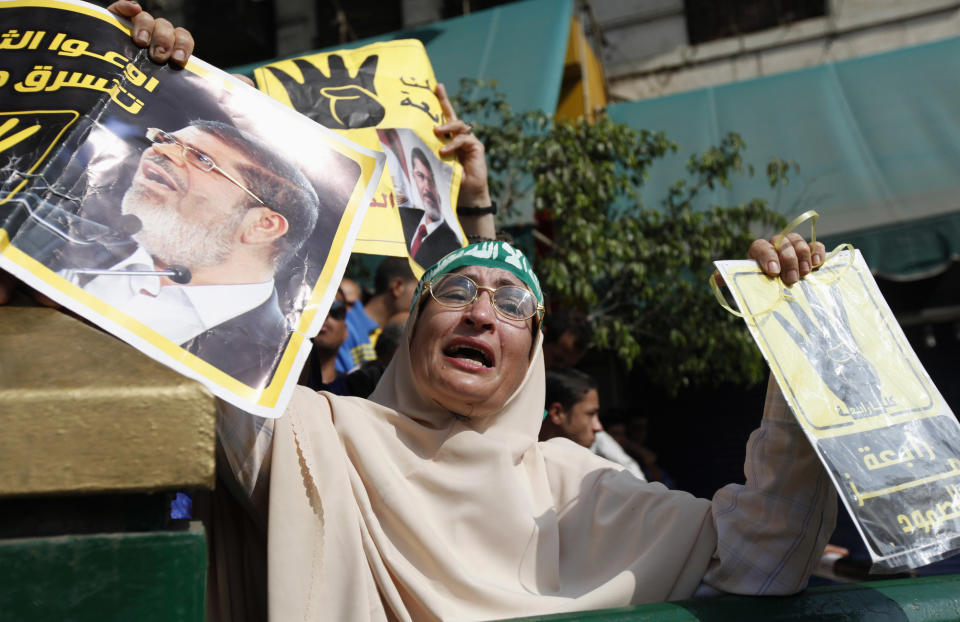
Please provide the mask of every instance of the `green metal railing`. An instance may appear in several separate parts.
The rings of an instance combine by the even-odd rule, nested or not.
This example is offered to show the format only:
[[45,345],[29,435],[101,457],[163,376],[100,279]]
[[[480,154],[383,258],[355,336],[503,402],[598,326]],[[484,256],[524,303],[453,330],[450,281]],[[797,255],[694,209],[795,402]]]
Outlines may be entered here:
[[139,622],[202,622],[204,615],[206,540],[201,527],[186,531],[168,532],[121,533],[0,540],[0,622],[58,622],[68,620],[76,622],[134,621]]
[[523,621],[644,622],[733,622],[757,620],[767,622],[829,621],[856,622],[955,622],[960,620],[960,574],[930,577],[901,579],[811,588],[795,596],[783,597],[761,597],[725,596],[613,609],[524,618]]

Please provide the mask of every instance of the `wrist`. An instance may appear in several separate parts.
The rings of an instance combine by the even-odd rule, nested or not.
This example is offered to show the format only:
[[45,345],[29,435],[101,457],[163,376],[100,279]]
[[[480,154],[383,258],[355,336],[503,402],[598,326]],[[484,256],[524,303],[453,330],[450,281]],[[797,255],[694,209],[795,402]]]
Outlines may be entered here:
[[457,212],[458,216],[476,216],[495,215],[497,212],[497,204],[491,201],[484,205],[457,205]]
[[485,188],[476,192],[464,191],[461,187],[457,202],[457,207],[484,207],[492,205],[492,199],[487,189]]

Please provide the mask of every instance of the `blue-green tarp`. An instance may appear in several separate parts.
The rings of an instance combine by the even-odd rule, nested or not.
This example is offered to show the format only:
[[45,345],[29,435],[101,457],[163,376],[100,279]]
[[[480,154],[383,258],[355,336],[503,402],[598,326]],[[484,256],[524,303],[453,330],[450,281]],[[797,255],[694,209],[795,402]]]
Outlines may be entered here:
[[[419,39],[424,43],[438,80],[446,84],[450,92],[456,92],[461,79],[495,79],[514,111],[544,110],[552,113],[556,109],[560,91],[572,11],[572,0],[526,0],[481,11],[460,17],[433,23],[424,27],[391,33],[323,50],[307,50],[295,56],[362,46],[379,41],[409,38]],[[254,68],[275,61],[271,60],[229,69],[233,73],[251,74]]]
[[[757,168],[758,175],[750,180],[736,180],[732,188],[715,190],[711,199],[719,203],[738,203],[760,195],[770,198],[773,206],[789,217],[814,208],[822,215],[816,230],[831,244],[843,241],[859,246],[873,269],[891,274],[919,271],[944,263],[960,249],[960,44],[959,38],[862,58],[826,64],[797,71],[642,101],[609,105],[610,118],[639,129],[664,130],[684,151],[654,166],[644,194],[648,203],[666,195],[668,185],[683,175],[683,165],[689,155],[717,143],[726,132],[738,132],[747,144],[746,159]],[[791,175],[790,185],[775,193],[766,185],[765,164],[773,155],[800,164],[800,173]]]

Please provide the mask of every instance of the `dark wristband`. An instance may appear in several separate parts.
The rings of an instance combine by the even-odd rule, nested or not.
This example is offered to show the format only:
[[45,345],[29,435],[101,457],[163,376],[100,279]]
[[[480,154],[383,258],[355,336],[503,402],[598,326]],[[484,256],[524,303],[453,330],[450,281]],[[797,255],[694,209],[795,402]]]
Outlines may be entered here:
[[491,205],[479,207],[469,206],[459,206],[457,209],[457,214],[463,216],[479,216],[497,213],[497,206],[495,202],[491,202]]

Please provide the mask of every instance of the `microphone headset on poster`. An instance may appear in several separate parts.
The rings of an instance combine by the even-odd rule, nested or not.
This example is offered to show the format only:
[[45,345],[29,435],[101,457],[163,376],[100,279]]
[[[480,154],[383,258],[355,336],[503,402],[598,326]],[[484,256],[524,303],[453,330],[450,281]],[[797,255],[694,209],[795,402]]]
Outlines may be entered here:
[[[110,227],[54,206],[51,210],[71,223],[73,231],[68,232],[46,217],[27,200],[15,198],[15,202],[22,204],[27,211],[30,218],[50,232],[72,244],[84,246],[98,244],[106,247],[129,243],[132,237],[142,229],[142,221],[133,214],[121,214],[115,227]],[[184,266],[173,264],[162,270],[140,270],[73,268],[68,270],[72,275],[117,276],[165,276],[175,283],[183,285],[189,283],[192,277],[190,270]],[[52,194],[73,202],[80,203],[76,198],[48,189]],[[43,177],[22,173],[18,173],[25,177]]]
[[132,270],[110,269],[70,269],[69,273],[97,276],[166,276],[175,283],[183,285],[189,283],[192,277],[190,270],[183,266],[172,264],[165,270]]

